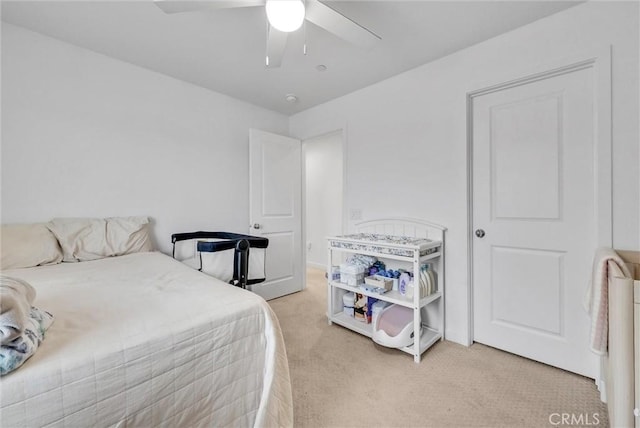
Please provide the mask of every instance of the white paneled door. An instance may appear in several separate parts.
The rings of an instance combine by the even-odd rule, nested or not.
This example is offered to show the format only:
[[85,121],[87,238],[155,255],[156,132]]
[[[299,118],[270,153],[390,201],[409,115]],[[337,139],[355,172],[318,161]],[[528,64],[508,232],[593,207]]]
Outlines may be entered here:
[[596,121],[594,69],[590,67],[575,68],[487,91],[472,98],[473,216],[473,234],[474,340],[498,348],[586,376],[595,377],[597,373],[597,358],[587,349],[590,321],[582,305],[590,274],[593,254],[597,244],[597,225],[595,215],[595,190],[596,180],[594,164]]
[[252,129],[250,133],[250,234],[269,238],[269,245],[266,252],[266,281],[252,286],[252,290],[266,299],[271,299],[302,290],[303,284],[301,229],[301,141],[292,138]]

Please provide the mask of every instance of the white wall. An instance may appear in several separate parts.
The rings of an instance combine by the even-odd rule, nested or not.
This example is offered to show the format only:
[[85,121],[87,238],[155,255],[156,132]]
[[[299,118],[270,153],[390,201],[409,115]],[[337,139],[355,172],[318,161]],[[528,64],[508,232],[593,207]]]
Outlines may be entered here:
[[505,73],[520,69],[523,64],[540,63],[569,56],[573,57],[583,51],[605,45],[612,45],[613,107],[613,217],[614,247],[636,249],[640,248],[640,197],[638,107],[639,80],[638,6],[636,2],[591,2],[575,7],[335,100],[292,116],[290,122],[290,134],[302,139],[333,129],[347,127],[346,210],[361,208],[365,219],[398,216],[426,219],[448,227],[446,253],[446,338],[465,344],[469,337],[467,251],[466,94]]
[[[365,219],[387,216],[403,216],[427,219],[447,226],[447,339],[466,343],[468,335],[467,284],[466,93],[508,69],[517,69],[520,64],[573,55],[596,46],[613,45],[613,215],[614,247],[638,250],[640,246],[640,196],[638,108],[638,2],[588,2],[328,103],[287,118],[279,114],[7,24],[2,27],[2,222],[44,221],[55,216],[105,216],[150,214],[155,220],[156,237],[164,251],[169,249],[169,237],[172,232],[200,229],[245,231],[248,223],[248,128],[255,127],[278,133],[287,132],[303,140],[337,129],[346,129],[346,209],[361,208]],[[373,193],[397,202],[383,204]],[[370,168],[381,163],[388,168]]]
[[221,230],[247,233],[248,227],[248,129],[254,127],[282,134],[287,132],[288,120],[286,116],[245,103],[223,95],[8,24],[2,23],[2,223],[46,221],[55,216],[107,216],[148,215],[154,219],[155,238],[163,251],[169,251],[171,233],[199,230]]
[[305,181],[305,208],[306,232],[307,264],[316,267],[325,268],[327,264],[327,244],[326,237],[342,234],[343,204],[343,179],[342,132],[336,132],[310,139],[303,142]]

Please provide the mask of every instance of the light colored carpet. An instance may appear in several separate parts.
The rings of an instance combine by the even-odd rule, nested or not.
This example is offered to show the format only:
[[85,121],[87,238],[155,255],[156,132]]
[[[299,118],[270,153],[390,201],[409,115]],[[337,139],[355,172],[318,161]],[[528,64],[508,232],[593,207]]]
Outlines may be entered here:
[[571,414],[583,421],[582,425],[608,426],[606,406],[601,402],[593,380],[479,344],[467,347],[446,341],[438,343],[425,353],[420,364],[415,364],[409,354],[375,345],[370,339],[336,325],[329,326],[326,317],[326,286],[323,270],[308,269],[308,289],[269,302],[279,318],[286,344],[292,381],[295,427],[340,427],[355,426],[378,427],[541,427],[557,426],[562,413]]

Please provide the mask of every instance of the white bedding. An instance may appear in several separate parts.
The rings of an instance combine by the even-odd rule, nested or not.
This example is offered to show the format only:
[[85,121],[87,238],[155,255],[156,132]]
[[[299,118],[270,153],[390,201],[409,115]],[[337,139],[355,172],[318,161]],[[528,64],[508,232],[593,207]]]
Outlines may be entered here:
[[24,279],[37,289],[35,305],[54,314],[56,320],[37,353],[16,371],[0,378],[0,426],[171,426],[291,426],[293,422],[291,392],[287,359],[278,321],[265,301],[252,293],[229,285],[197,272],[161,253],[139,253],[79,263],[70,263],[5,271],[9,275]]

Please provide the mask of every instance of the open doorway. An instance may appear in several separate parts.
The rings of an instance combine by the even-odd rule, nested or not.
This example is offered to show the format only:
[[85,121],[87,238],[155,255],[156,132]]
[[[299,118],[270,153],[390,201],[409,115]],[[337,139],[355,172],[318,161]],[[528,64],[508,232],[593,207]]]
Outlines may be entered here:
[[327,265],[327,246],[326,237],[343,234],[344,153],[342,129],[303,141],[302,149],[303,153],[304,189],[303,194],[304,214],[303,229],[307,268],[312,268],[325,270]]

